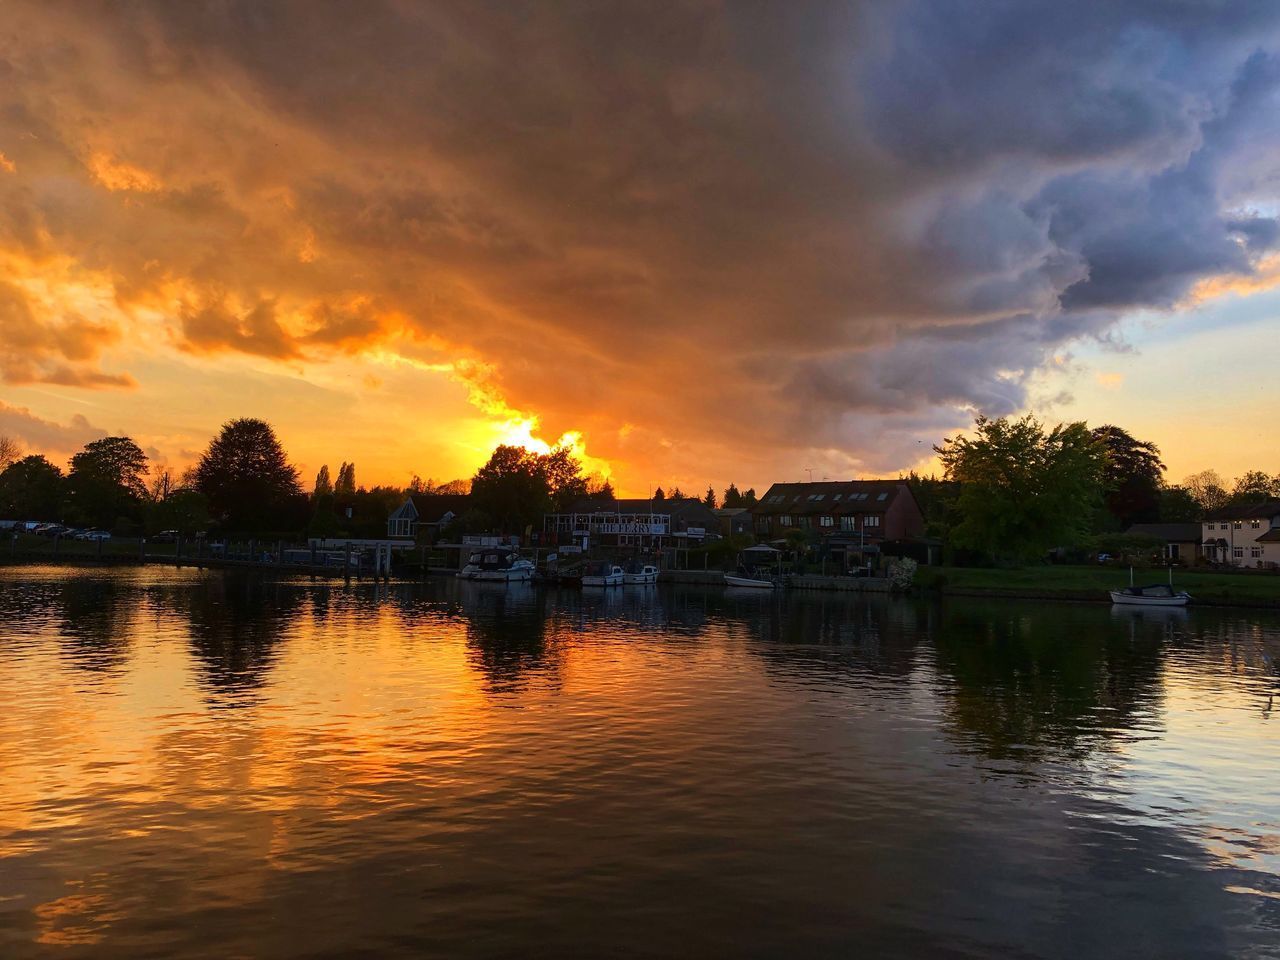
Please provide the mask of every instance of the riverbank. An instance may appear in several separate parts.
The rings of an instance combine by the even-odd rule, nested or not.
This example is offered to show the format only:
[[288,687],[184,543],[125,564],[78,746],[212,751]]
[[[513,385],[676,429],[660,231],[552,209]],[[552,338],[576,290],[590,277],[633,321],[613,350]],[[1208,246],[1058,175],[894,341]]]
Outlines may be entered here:
[[[915,588],[923,593],[943,595],[1108,602],[1108,591],[1128,584],[1128,568],[1101,566],[1038,566],[1013,569],[990,569],[947,567],[921,567],[917,572]],[[1174,568],[1174,586],[1190,593],[1196,605],[1280,608],[1280,575],[1268,573],[1222,573]],[[1135,570],[1135,583],[1163,583],[1168,575],[1164,568]]]

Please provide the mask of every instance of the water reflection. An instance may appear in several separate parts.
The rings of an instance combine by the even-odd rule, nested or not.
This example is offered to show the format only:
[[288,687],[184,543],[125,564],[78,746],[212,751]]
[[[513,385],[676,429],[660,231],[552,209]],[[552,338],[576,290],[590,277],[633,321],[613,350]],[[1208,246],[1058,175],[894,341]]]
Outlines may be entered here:
[[34,570],[0,573],[0,861],[0,955],[357,955],[786,955],[1150,957],[1267,956],[1280,929],[1280,821],[1273,801],[1280,756],[1273,713],[1280,618],[1251,612],[1195,610],[1181,617],[1115,614],[1105,606],[903,601],[887,597],[663,588],[588,592],[441,581],[373,586],[157,570],[94,575]]

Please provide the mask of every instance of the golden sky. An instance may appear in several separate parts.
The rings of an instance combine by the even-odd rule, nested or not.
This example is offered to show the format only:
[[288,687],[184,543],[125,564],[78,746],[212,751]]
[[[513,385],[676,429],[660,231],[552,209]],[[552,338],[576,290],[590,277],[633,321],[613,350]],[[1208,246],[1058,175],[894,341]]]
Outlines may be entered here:
[[[270,419],[308,479],[321,464],[355,460],[362,483],[469,476],[498,441],[544,446],[566,437],[624,493],[824,477],[890,474],[929,462],[929,447],[980,411],[1116,422],[1161,445],[1174,480],[1198,468],[1280,470],[1267,418],[1280,396],[1256,346],[1275,325],[1275,43],[1280,16],[1261,8],[1229,17],[1116,3],[1072,16],[1033,2],[972,22],[937,4],[737,8],[717,5],[534,7],[407,3],[67,3],[8,0],[0,30],[0,430],[59,460],[103,432],[132,434],[160,463],[189,464],[224,420],[243,415]],[[1095,43],[1100,30],[1131,42]]]

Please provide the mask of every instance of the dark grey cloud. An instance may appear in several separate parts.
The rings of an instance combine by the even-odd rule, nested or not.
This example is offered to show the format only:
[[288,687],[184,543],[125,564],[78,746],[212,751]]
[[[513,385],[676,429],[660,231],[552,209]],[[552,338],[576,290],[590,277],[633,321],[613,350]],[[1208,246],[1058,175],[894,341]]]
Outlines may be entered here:
[[[195,306],[174,312],[175,333],[190,349],[227,349],[289,359],[328,349],[350,351],[388,335],[384,313],[494,365],[489,384],[554,428],[587,427],[601,434],[643,421],[657,438],[771,444],[786,451],[852,451],[885,466],[886,435],[960,423],[972,408],[999,414],[1025,406],[1033,374],[1078,339],[1108,340],[1125,310],[1175,306],[1204,278],[1251,274],[1280,238],[1275,218],[1279,4],[1264,2],[994,0],[827,4],[491,4],[226,2],[28,5],[0,55],[10,92],[0,97],[0,135],[40,138],[0,142],[21,173],[4,195],[13,243],[50,243],[115,274],[125,295],[153,292],[178,277],[196,291]],[[95,138],[156,175],[164,187],[123,203],[61,180],[81,168]],[[281,323],[273,305],[303,302],[314,323],[302,332]]]

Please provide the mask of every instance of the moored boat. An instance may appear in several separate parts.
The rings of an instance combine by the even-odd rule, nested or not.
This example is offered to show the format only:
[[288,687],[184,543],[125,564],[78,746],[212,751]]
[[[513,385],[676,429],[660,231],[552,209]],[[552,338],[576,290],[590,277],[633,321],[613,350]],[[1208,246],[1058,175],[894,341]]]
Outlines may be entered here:
[[1165,584],[1154,584],[1136,587],[1133,582],[1133,568],[1130,567],[1130,585],[1126,588],[1109,591],[1113,604],[1150,606],[1155,607],[1184,607],[1192,598],[1187,592],[1174,590],[1172,583],[1172,566],[1169,570],[1169,582]]
[[622,585],[625,579],[625,573],[621,566],[607,562],[593,565],[581,578],[582,587],[604,587]]
[[502,582],[527,581],[532,578],[534,571],[533,563],[513,552],[493,551],[482,551],[470,555],[468,562],[456,576],[460,579],[479,581]]
[[782,584],[781,566],[781,551],[767,545],[757,545],[743,550],[739,555],[736,571],[724,573],[724,578],[726,586],[758,589],[774,589]]
[[773,578],[740,570],[734,573],[724,573],[724,579],[726,586],[766,589],[773,589],[778,585],[777,581]]
[[639,585],[656,584],[659,570],[656,565],[646,564],[642,566],[636,566],[624,572],[624,583],[628,585]]

